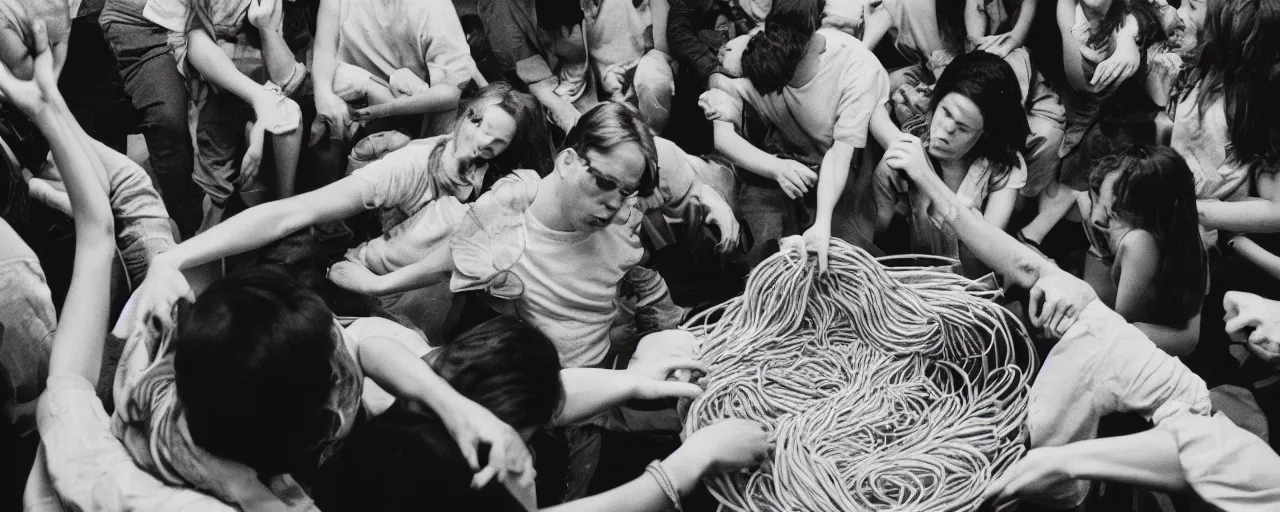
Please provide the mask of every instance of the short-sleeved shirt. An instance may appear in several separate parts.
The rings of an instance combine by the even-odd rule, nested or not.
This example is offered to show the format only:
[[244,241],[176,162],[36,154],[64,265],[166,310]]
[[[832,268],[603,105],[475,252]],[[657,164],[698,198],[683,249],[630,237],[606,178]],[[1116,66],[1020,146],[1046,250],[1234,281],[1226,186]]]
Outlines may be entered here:
[[741,119],[743,105],[750,105],[769,124],[776,128],[791,152],[820,159],[837,140],[858,148],[866,147],[872,113],[889,99],[889,76],[877,58],[860,41],[845,33],[834,29],[820,29],[817,33],[826,39],[815,76],[807,83],[799,87],[788,86],[777,93],[766,96],[759,94],[750,81],[744,78],[726,80],[724,89],[734,100],[732,118]]
[[[927,63],[932,61],[949,62],[952,56],[938,28],[935,0],[884,0],[880,6],[888,13],[894,32],[895,45],[903,55],[917,63]],[[983,14],[986,22],[984,33],[988,35],[997,33],[1011,19],[1011,14],[1002,0],[984,0],[979,7]]]
[[340,30],[338,48],[339,60],[363,68],[383,80],[389,80],[392,73],[399,69],[407,69],[431,85],[461,85],[470,80],[475,66],[466,37],[453,4],[450,0],[339,0]]
[[[457,168],[458,161],[448,154],[453,150],[451,136],[443,135],[424,139],[416,140],[353,172],[352,176],[359,179],[364,208],[382,210],[387,213],[383,216],[383,228],[388,229],[408,218],[439,197],[451,195],[456,192],[449,183],[459,179],[459,173],[464,171]],[[486,169],[480,168],[466,170],[470,179],[474,179],[472,187],[482,179]]]
[[[1203,380],[1175,358],[1162,351],[1139,330],[1096,299],[1086,306],[1075,323],[1053,347],[1031,388],[1027,422],[1032,447],[1056,446],[1096,437],[1099,417],[1116,412],[1136,412],[1160,426],[1186,414],[1207,415],[1211,409],[1208,389]],[[1068,508],[1081,502],[1088,488],[1087,482],[1072,482],[1060,489],[1060,508]]]
[[528,208],[536,195],[540,178],[535,171],[519,170],[497,182],[491,190],[471,205],[466,224],[456,232],[450,244],[455,264],[451,287],[454,292],[484,290],[508,300],[490,302],[496,309],[516,313],[553,341],[564,367],[580,367],[598,364],[604,359],[610,346],[609,333],[618,311],[616,302],[623,277],[642,260],[643,250],[637,231],[642,216],[639,211],[620,212],[614,223],[595,232],[563,232],[550,229],[537,219]]

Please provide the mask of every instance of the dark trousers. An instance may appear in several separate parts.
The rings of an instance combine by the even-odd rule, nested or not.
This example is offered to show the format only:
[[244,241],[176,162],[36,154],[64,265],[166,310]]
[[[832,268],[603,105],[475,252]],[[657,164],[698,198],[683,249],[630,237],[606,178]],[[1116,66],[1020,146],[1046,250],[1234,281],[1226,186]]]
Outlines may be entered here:
[[192,236],[199,227],[203,217],[201,192],[192,179],[194,158],[187,113],[189,97],[185,82],[169,49],[166,29],[154,25],[144,26],[116,22],[103,25],[103,33],[115,57],[124,89],[141,118],[138,126],[145,138],[150,155],[151,168],[169,214],[177,225],[183,239]]

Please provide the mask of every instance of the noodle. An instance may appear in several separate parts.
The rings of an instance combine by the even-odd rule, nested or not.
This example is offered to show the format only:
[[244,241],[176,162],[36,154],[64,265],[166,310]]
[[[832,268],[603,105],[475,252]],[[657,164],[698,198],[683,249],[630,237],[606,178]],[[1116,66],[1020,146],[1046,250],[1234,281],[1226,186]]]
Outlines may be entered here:
[[984,487],[1024,453],[1020,438],[1025,420],[1030,376],[1034,374],[1034,347],[1015,316],[991,301],[999,292],[954,274],[917,267],[886,269],[860,249],[833,238],[829,256],[829,274],[818,276],[815,262],[800,262],[794,253],[777,253],[751,273],[744,294],[693,317],[684,327],[699,339],[697,357],[712,369],[703,382],[706,392],[691,404],[685,426],[685,435],[729,417],[756,420],[768,426],[777,447],[769,460],[753,472],[717,476],[706,483],[723,508],[740,511],[811,510],[970,511],[977,509]]

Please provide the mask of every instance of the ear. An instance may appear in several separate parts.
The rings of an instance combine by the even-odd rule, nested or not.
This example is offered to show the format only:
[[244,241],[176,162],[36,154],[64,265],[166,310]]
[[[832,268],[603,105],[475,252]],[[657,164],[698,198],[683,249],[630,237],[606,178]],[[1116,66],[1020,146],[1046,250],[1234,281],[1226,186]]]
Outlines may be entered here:
[[563,150],[556,156],[554,168],[553,172],[559,174],[561,178],[565,177],[568,170],[575,167],[580,166],[581,159],[574,149],[569,148]]

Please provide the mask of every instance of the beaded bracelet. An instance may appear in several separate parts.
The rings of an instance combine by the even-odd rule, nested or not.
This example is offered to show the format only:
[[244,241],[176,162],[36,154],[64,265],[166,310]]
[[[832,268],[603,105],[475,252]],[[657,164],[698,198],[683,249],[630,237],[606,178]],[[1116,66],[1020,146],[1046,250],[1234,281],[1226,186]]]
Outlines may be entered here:
[[646,467],[646,473],[652,475],[658,483],[659,486],[671,501],[676,512],[682,512],[680,497],[665,471],[660,464],[660,461],[655,460]]

